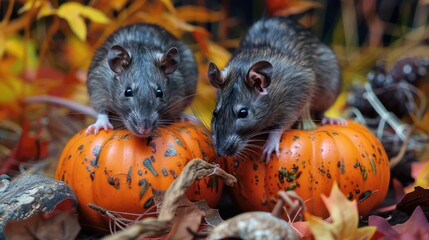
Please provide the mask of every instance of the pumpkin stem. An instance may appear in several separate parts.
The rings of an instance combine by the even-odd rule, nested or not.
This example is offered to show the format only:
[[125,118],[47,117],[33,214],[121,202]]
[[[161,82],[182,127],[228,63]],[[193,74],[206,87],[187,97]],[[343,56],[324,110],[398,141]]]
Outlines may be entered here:
[[317,128],[317,126],[313,120],[312,120],[310,112],[310,107],[308,106],[307,105],[303,111],[303,113],[301,119],[302,120],[299,125],[299,128],[303,130],[312,130]]

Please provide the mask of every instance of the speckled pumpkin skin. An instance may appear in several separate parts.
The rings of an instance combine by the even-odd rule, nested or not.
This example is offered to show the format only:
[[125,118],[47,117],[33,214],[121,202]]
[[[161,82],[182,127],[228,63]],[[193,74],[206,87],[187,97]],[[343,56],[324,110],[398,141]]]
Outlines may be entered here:
[[350,199],[362,199],[371,192],[375,193],[357,205],[360,214],[365,215],[384,200],[388,190],[390,174],[389,161],[386,152],[377,138],[364,126],[349,120],[347,126],[334,126],[330,125],[320,126],[313,131],[293,130],[284,131],[280,144],[281,156],[279,160],[274,154],[267,166],[255,154],[247,159],[235,159],[229,158],[226,162],[227,170],[238,179],[238,185],[232,189],[232,193],[238,205],[245,211],[272,211],[279,190],[295,190],[305,202],[309,212],[320,217],[328,217],[328,213],[320,196],[322,194],[329,195],[333,182],[337,181],[343,193]]
[[[64,181],[71,186],[79,201],[78,213],[82,224],[93,229],[108,230],[108,218],[89,208],[87,203],[93,203],[105,209],[116,211],[132,213],[143,213],[153,205],[152,189],[166,190],[176,177],[180,174],[186,163],[196,157],[201,158],[209,162],[221,163],[215,155],[211,138],[204,130],[203,126],[195,121],[176,122],[165,128],[159,128],[156,136],[147,138],[138,138],[134,136],[127,130],[116,130],[102,131],[95,135],[85,135],[84,129],[71,138],[62,153],[56,171],[55,178]],[[221,179],[214,176],[210,176],[195,182],[187,192],[187,197],[192,201],[205,199],[210,207],[215,207],[219,200],[223,189],[223,183]]]

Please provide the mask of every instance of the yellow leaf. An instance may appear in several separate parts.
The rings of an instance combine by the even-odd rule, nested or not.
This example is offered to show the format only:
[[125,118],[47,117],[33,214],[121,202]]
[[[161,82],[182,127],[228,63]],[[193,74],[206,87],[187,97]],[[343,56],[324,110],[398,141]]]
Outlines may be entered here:
[[16,77],[12,77],[7,79],[2,79],[0,82],[0,104],[6,104],[18,101],[21,95],[22,96],[27,96],[32,94],[33,90],[31,83],[28,83]]
[[330,107],[326,113],[326,116],[337,118],[343,117],[342,116],[342,112],[343,114],[346,103],[347,99],[347,94],[344,90],[343,92],[341,92],[334,104]]
[[376,230],[376,227],[366,227],[358,228],[358,222],[359,218],[356,200],[351,201],[347,199],[341,191],[336,183],[334,183],[329,198],[322,194],[322,198],[330,214],[332,222],[330,223],[317,216],[314,216],[308,213],[305,213],[305,217],[312,233],[316,239],[336,240],[343,239],[357,240],[366,239],[370,239],[374,234]]
[[169,12],[174,13],[176,12],[176,10],[173,4],[172,4],[171,0],[161,0],[161,1],[164,5],[169,11]]
[[80,11],[81,16],[85,17],[89,19],[94,22],[100,23],[104,23],[105,24],[110,22],[110,19],[102,12],[96,9],[89,7],[85,7]]
[[77,15],[62,15],[64,16],[60,16],[67,21],[71,29],[76,35],[79,39],[83,41],[86,39],[87,31],[86,25],[84,19]]
[[80,40],[85,40],[86,38],[87,31],[85,22],[82,17],[86,17],[95,22],[102,23],[106,23],[110,20],[101,12],[97,10],[87,6],[85,6],[77,2],[68,2],[61,5],[58,9],[56,13],[58,16],[66,20],[73,32],[77,35]]
[[0,31],[0,59],[2,58],[5,51],[5,39],[2,33]]
[[67,51],[66,52],[65,56],[70,64],[72,68],[79,69],[88,69],[88,68],[90,64],[94,49],[92,49],[90,45],[85,41],[81,41],[74,36],[69,36],[71,37],[67,37],[67,38],[65,46]]
[[35,8],[39,7],[43,4],[44,5],[49,4],[48,2],[44,1],[43,2],[39,0],[35,0],[33,1],[26,1],[26,2],[18,11],[19,14],[21,14],[31,9],[31,8]]
[[[5,40],[4,47],[4,51],[10,55],[16,57],[17,60],[16,63],[11,70],[14,71],[19,72],[23,70],[22,68],[25,61],[27,69],[35,68],[38,64],[37,60],[36,46],[30,41],[26,42],[20,37],[10,37]],[[27,48],[24,48],[25,44],[27,44]],[[27,50],[27,52],[24,51]]]
[[206,42],[208,50],[208,56],[209,60],[214,62],[220,68],[224,68],[231,57],[231,53],[226,49],[219,45],[209,40],[206,41]]
[[176,14],[178,18],[183,20],[184,21],[192,21],[205,23],[203,22],[209,22],[220,21],[222,18],[222,13],[219,11],[211,11],[206,8],[202,7],[194,6],[185,6],[177,8]]
[[41,18],[47,16],[52,15],[56,13],[56,10],[52,8],[49,4],[45,4],[47,5],[42,6],[40,10],[39,9],[38,18]]

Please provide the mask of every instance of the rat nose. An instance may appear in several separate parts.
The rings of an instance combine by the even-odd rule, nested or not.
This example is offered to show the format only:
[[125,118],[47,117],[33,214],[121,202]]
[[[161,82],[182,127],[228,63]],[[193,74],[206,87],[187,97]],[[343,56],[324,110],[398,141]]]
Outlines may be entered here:
[[151,132],[149,128],[138,128],[138,132],[143,135],[146,136],[150,134],[150,132]]

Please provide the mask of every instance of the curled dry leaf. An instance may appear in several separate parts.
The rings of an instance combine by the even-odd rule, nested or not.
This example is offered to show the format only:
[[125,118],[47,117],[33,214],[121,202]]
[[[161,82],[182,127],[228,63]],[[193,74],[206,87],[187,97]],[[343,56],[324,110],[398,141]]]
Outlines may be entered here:
[[80,230],[80,226],[78,220],[77,215],[70,212],[59,212],[59,211],[50,217],[46,217],[44,213],[40,212],[26,219],[17,221],[12,221],[8,223],[5,227],[4,231],[8,239],[47,239],[45,240],[56,239],[71,240],[75,239],[78,234]]
[[207,162],[201,159],[196,158],[187,163],[187,164],[180,174],[173,182],[167,190],[157,219],[153,218],[147,218],[134,224],[129,228],[115,235],[105,237],[104,240],[123,239],[138,239],[144,237],[153,237],[165,234],[169,229],[169,224],[174,218],[176,214],[176,210],[182,201],[181,200],[189,187],[194,181],[213,174],[223,178],[225,183],[230,186],[237,182],[234,176],[227,173],[216,165]]
[[169,233],[166,238],[166,240],[192,240],[194,237],[190,231],[195,232],[198,230],[201,223],[201,220],[203,216],[203,212],[198,209],[198,207],[193,205],[194,206],[187,207],[180,212],[176,217],[170,232]]

